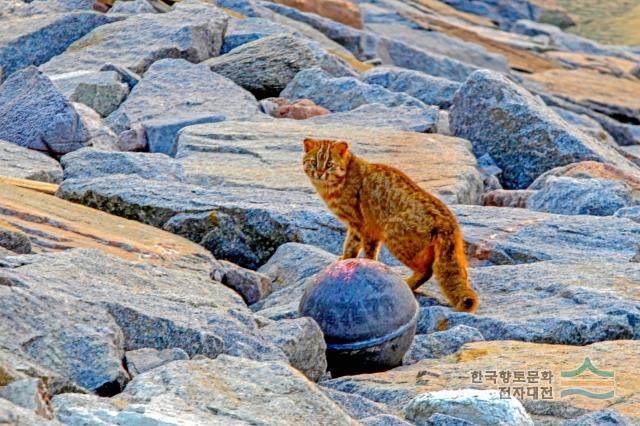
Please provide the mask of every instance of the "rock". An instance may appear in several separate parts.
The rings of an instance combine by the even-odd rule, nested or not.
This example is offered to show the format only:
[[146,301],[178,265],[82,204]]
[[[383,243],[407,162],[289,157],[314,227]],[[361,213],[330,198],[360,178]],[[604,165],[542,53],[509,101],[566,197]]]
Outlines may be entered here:
[[281,93],[282,97],[293,99],[309,99],[333,112],[341,112],[353,110],[359,106],[372,103],[380,103],[390,107],[394,106],[425,107],[422,102],[408,95],[401,93],[394,93],[380,86],[363,83],[352,77],[333,78],[319,68],[311,68],[299,72]]
[[135,0],[133,1],[120,1],[115,3],[109,10],[108,14],[120,14],[133,15],[143,13],[158,13],[156,9],[146,0]]
[[562,423],[562,426],[623,426],[632,424],[631,420],[627,419],[619,414],[612,410],[603,410],[586,414],[577,418]]
[[436,77],[417,71],[393,67],[377,67],[363,74],[361,78],[365,83],[379,85],[388,89],[394,92],[401,92],[406,93],[420,100],[427,105],[436,105],[442,108],[449,108],[454,94],[462,84],[440,77]]
[[[203,64],[196,65],[180,59],[166,59],[153,64],[120,107],[107,118],[107,122],[118,135],[140,124],[150,151],[168,154],[174,153],[174,138],[181,128],[195,124],[222,121],[226,119],[240,119],[249,118],[259,113],[258,104],[251,94],[224,77],[212,72]],[[185,96],[189,97],[189,102],[184,102]]]
[[46,289],[38,293],[31,288],[24,277],[15,276],[13,269],[8,271],[0,269],[0,274],[3,279],[14,279],[17,284],[0,287],[0,292],[3,302],[2,319],[0,327],[0,334],[4,336],[5,346],[12,351],[23,354],[32,361],[46,368],[72,380],[79,385],[100,394],[109,396],[119,392],[129,380],[128,375],[122,365],[122,359],[124,355],[122,332],[113,319],[105,310],[63,295],[56,297],[55,293],[48,293]]
[[[534,89],[559,97],[568,101],[608,116],[624,123],[640,125],[640,102],[637,98],[640,94],[640,81],[620,78],[600,73],[596,71],[583,69],[570,70],[562,69],[555,69],[526,76]],[[597,91],[584,89],[588,87],[599,87]]]
[[316,382],[322,378],[326,371],[327,367],[327,361],[325,353],[326,347],[322,331],[316,322],[307,316],[302,318],[276,321],[262,328],[261,332],[265,339],[272,343],[279,348],[286,354],[290,364],[295,368],[299,370],[310,380]]
[[640,178],[629,174],[609,164],[602,163],[591,161],[582,161],[584,162],[573,163],[566,166],[555,168],[546,172],[537,178],[528,188],[532,190],[539,190],[544,188],[550,178],[555,177],[592,178],[617,182],[621,182],[627,185],[632,191],[635,199],[640,199]]
[[28,148],[56,155],[63,154],[80,148],[89,140],[90,136],[89,132],[75,108],[56,88],[48,78],[32,66],[15,73],[0,86],[0,139]]
[[6,229],[0,228],[0,247],[4,248],[18,254],[26,254],[31,253],[31,243],[29,237],[24,233],[20,231],[16,230]]
[[345,0],[330,0],[319,3],[307,0],[276,0],[275,3],[279,3],[288,6],[293,7],[301,11],[313,13],[355,28],[361,29],[363,26],[360,9],[357,5]]
[[50,79],[59,90],[72,101],[81,103],[91,108],[97,112],[103,117],[105,117],[117,109],[129,93],[129,86],[121,81],[121,76],[114,71],[76,71],[74,72],[51,76]]
[[187,421],[191,424],[226,424],[233,423],[272,424],[276,415],[280,424],[357,425],[356,421],[351,418],[302,375],[284,362],[257,362],[243,358],[222,355],[213,360],[207,359],[172,362],[136,377],[123,393],[111,399],[99,400],[91,396],[67,394],[54,397],[53,404],[58,418],[68,424],[80,424],[98,420],[107,424],[157,422],[158,416],[168,423],[178,423]]
[[626,207],[619,210],[614,213],[614,216],[620,218],[627,218],[639,223],[640,223],[640,206],[635,206],[631,207]]
[[278,98],[269,98],[261,100],[260,103],[261,108],[264,113],[276,118],[307,119],[316,116],[329,114],[330,111],[317,105],[312,100],[304,99],[292,102],[284,98]]
[[503,171],[502,182],[507,189],[524,189],[539,175],[552,168],[583,160],[593,160],[613,164],[629,174],[638,174],[638,169],[613,149],[575,130],[528,92],[498,74],[488,71],[478,71],[471,76],[455,95],[450,113],[450,122],[453,133],[457,136],[469,139],[473,145],[474,151],[478,156],[489,153]]
[[115,22],[96,29],[74,43],[63,53],[55,57],[40,67],[46,74],[58,74],[81,70],[98,70],[106,63],[115,64],[141,75],[156,61],[167,58],[182,58],[196,63],[217,55],[220,51],[224,32],[227,25],[227,16],[214,6],[194,1],[187,1],[178,5],[169,13],[134,15],[123,21]]
[[[323,386],[352,393],[399,408],[420,394],[445,390],[453,391],[471,387],[498,391],[502,385],[498,375],[501,371],[512,373],[508,385],[511,397],[515,387],[523,387],[525,394],[518,393],[519,400],[531,416],[542,416],[558,423],[564,420],[581,416],[587,412],[608,409],[627,416],[637,416],[637,384],[633,372],[637,370],[637,359],[632,356],[637,350],[637,342],[625,340],[603,342],[587,346],[575,346],[540,344],[517,342],[481,342],[469,343],[456,353],[441,359],[425,360],[413,365],[398,368],[387,372],[341,378],[322,382]],[[596,367],[615,374],[615,399],[599,400],[577,395],[560,397],[560,392],[572,385],[560,383],[561,372],[573,370],[583,365],[585,358],[589,358]],[[513,371],[535,371],[537,383],[529,385],[513,383]],[[526,395],[527,388],[538,388],[538,400]],[[486,371],[496,371],[496,383],[485,375]],[[611,387],[604,385],[598,392],[614,389],[611,383]],[[545,388],[545,399],[541,398],[541,388]],[[548,372],[549,380],[545,380],[542,372]],[[482,376],[478,381],[478,371]],[[461,415],[453,412],[456,417]]]
[[484,194],[482,198],[482,204],[485,206],[505,207],[520,208],[526,208],[528,199],[537,192],[530,190],[512,190],[496,189]]
[[130,90],[137,85],[141,78],[140,76],[129,70],[120,66],[111,63],[107,63],[100,68],[99,72],[108,72],[112,71],[118,74],[121,81],[126,84]]
[[[64,294],[81,307],[86,304],[99,307],[110,315],[110,321],[119,326],[124,336],[121,346],[128,351],[143,348],[165,349],[181,348],[191,356],[200,355],[212,357],[225,353],[257,359],[285,359],[284,354],[259,336],[257,327],[251,313],[238,295],[221,284],[210,280],[209,271],[201,267],[173,265],[173,269],[158,266],[125,261],[96,250],[73,249],[53,254],[44,254],[30,258],[30,263],[10,269],[8,274],[18,280],[31,291],[46,297],[50,294]],[[65,280],[69,276],[74,276],[74,281]],[[184,286],[185,281],[189,283],[188,291]]]
[[490,69],[505,74],[509,74],[510,68],[505,56],[499,53],[495,53],[495,47],[491,52],[487,50],[480,44],[465,41],[459,37],[449,35],[443,32],[430,30],[416,29],[416,25],[412,22],[410,26],[399,23],[375,23],[367,25],[367,29],[393,42],[401,42],[416,49],[441,58],[447,58],[480,69]]
[[448,111],[440,110],[438,113],[438,121],[436,125],[436,133],[448,136],[452,136],[450,129],[449,122],[449,115]]
[[357,74],[342,61],[322,49],[318,43],[287,34],[276,34],[243,45],[222,56],[211,59],[205,62],[213,71],[228,78],[252,93],[259,99],[278,95],[291,81],[299,71],[309,68],[319,67],[336,76],[353,76]]
[[164,154],[154,153],[131,153],[103,151],[90,148],[85,148],[66,155],[61,158],[61,163],[64,168],[64,179],[90,179],[109,176],[114,174],[135,175],[146,179],[180,181],[184,179],[183,167],[174,159]]
[[622,182],[599,179],[579,179],[567,177],[549,177],[543,188],[527,199],[527,208],[538,211],[562,214],[585,214],[599,216],[611,216],[619,209],[630,206],[634,203],[631,188]]
[[73,107],[77,112],[88,133],[88,139],[85,145],[94,147],[103,150],[116,151],[118,148],[118,139],[114,132],[108,127],[97,112],[85,105],[80,103],[72,103]]
[[461,419],[457,417],[450,416],[438,413],[435,413],[428,418],[426,424],[430,426],[473,426],[477,424]]
[[378,416],[368,417],[360,420],[363,426],[408,426],[412,424],[397,417],[389,415],[376,415]]
[[36,414],[31,410],[23,408],[5,399],[0,398],[0,424],[27,426],[39,426],[43,425],[50,426],[62,426],[62,424],[55,420],[48,420]]
[[[556,24],[563,27],[569,27],[576,24],[570,14],[554,1],[536,0],[521,0],[505,3],[498,3],[488,0],[482,0],[473,2],[462,0],[445,0],[444,2],[462,11],[475,14],[486,17],[499,24],[500,28],[504,30],[514,30],[512,24],[517,21],[530,19],[534,21],[545,22],[549,24]],[[543,25],[539,24],[532,22],[532,24]]]
[[60,183],[62,180],[62,169],[59,163],[50,157],[41,153],[27,149],[10,142],[0,140],[0,175],[24,179],[53,183]]
[[552,107],[553,110],[563,119],[580,130],[596,139],[609,145],[615,146],[615,141],[613,138],[597,121],[585,114],[576,113],[560,107]]
[[188,354],[183,350],[179,348],[173,348],[161,350],[150,348],[143,348],[126,352],[125,355],[127,368],[131,376],[135,377],[146,372],[164,365],[170,362],[180,360],[188,360],[189,358]]
[[248,269],[242,268],[232,263],[224,261],[218,261],[218,265],[213,270],[211,275],[213,279],[232,289],[242,296],[243,300],[248,304],[253,304],[268,296],[272,289],[270,279],[264,275]]
[[427,358],[439,358],[456,352],[466,343],[485,340],[482,334],[476,328],[460,325],[444,331],[440,331],[429,334],[419,334],[415,336],[414,341],[403,359],[403,365],[413,364]]
[[329,388],[322,388],[323,392],[352,417],[361,421],[367,418],[382,416],[390,417],[400,413],[381,404],[372,401],[359,395],[340,391]]
[[418,396],[411,401],[405,409],[406,418],[420,424],[425,424],[432,415],[436,413],[455,416],[479,425],[498,425],[507,424],[533,426],[533,422],[520,402],[515,397],[505,398],[497,391],[493,391],[469,389],[461,389],[453,391],[446,390],[426,393]]
[[240,20],[233,20],[229,22],[224,38],[223,45],[221,49],[221,54],[225,54],[242,45],[270,36],[277,34],[290,34],[298,36],[301,34],[292,28],[284,25],[279,24],[268,19],[260,18],[248,18]]
[[61,54],[74,42],[97,27],[117,21],[123,18],[103,15],[91,12],[79,12],[66,14],[45,14],[29,17],[7,19],[3,20],[3,30],[0,36],[0,66],[3,70],[5,79],[15,72],[32,65],[38,66]]
[[391,128],[403,131],[409,131],[423,133],[435,133],[438,120],[438,108],[432,106],[418,107],[398,106],[390,107],[377,103],[368,104],[362,105],[350,111],[342,112],[338,112],[309,119],[307,121],[319,125],[366,127],[378,128],[376,127]]
[[42,418],[51,420],[54,416],[49,401],[50,397],[48,393],[46,384],[40,379],[32,378],[15,381],[0,388],[0,399],[3,398],[21,407],[29,410]]

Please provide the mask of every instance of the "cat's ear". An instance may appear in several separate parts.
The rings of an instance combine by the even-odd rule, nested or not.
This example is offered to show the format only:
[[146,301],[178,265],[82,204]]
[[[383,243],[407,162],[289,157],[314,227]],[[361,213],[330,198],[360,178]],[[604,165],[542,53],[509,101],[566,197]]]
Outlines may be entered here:
[[347,142],[342,141],[338,141],[334,143],[333,148],[336,153],[342,157],[345,157],[348,151],[349,146]]
[[316,145],[316,141],[308,138],[303,141],[304,152],[307,153],[313,149]]

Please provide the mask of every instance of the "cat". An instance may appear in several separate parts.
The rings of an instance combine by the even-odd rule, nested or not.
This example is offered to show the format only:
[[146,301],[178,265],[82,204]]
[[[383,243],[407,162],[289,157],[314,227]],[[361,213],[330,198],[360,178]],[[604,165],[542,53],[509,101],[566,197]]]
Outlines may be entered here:
[[461,231],[454,216],[443,202],[421,188],[400,170],[386,165],[370,163],[351,153],[347,141],[306,139],[302,142],[304,150],[303,163],[304,171],[323,200],[334,214],[348,226],[341,259],[356,258],[363,251],[366,258],[376,260],[382,243],[386,245],[391,254],[414,272],[406,281],[410,288],[414,290],[435,275],[446,297],[456,310],[470,312],[478,307],[478,298],[468,283],[467,268]]

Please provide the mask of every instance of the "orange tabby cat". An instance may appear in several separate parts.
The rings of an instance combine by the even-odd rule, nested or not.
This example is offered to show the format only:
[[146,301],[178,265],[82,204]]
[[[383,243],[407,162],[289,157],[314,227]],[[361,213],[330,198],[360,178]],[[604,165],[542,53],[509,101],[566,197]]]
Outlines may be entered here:
[[392,167],[380,164],[372,164],[350,153],[347,142],[342,141],[305,139],[303,165],[305,172],[320,195],[333,213],[348,226],[342,259],[358,257],[362,250],[366,258],[377,259],[381,243],[385,243],[391,253],[415,273],[406,281],[413,290],[430,279],[433,272],[447,297],[455,309],[470,312],[476,309],[478,302],[477,296],[469,286],[461,232],[454,216],[442,201],[422,189],[402,172]]

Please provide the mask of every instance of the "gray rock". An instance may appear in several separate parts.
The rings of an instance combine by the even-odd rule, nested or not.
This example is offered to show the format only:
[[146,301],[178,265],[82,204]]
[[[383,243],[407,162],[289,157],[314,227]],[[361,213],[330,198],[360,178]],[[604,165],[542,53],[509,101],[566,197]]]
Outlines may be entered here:
[[380,416],[390,416],[396,414],[394,411],[382,404],[370,400],[360,395],[344,392],[330,388],[322,388],[323,392],[352,417],[361,421],[361,422],[365,419]]
[[122,82],[126,84],[130,90],[137,85],[141,78],[138,74],[136,74],[128,69],[111,63],[107,63],[98,70],[101,72],[108,72],[112,71],[118,74]]
[[72,101],[81,103],[91,108],[97,112],[103,117],[105,117],[117,109],[129,93],[129,89],[128,85],[122,82],[120,74],[113,71],[77,71],[63,74],[50,76],[51,81],[56,85],[60,91]]
[[90,134],[79,114],[70,102],[60,93],[49,79],[34,67],[30,67],[15,73],[0,86],[0,138],[21,146],[53,154],[64,154],[80,148],[89,140]]
[[65,423],[74,425],[98,422],[108,425],[157,423],[160,417],[165,424],[175,424],[186,423],[195,425],[230,424],[273,424],[275,418],[279,424],[352,425],[358,424],[328,398],[318,387],[284,362],[261,362],[223,355],[213,360],[208,359],[172,362],[136,377],[117,398],[119,410],[113,410],[114,400],[98,399],[92,396],[66,394],[55,397],[53,403],[58,418]]
[[12,230],[0,228],[0,247],[4,248],[18,254],[26,254],[31,253],[31,243],[28,235],[18,230]]
[[0,19],[6,19],[18,17],[26,17],[38,15],[66,13],[68,12],[91,11],[93,3],[92,0],[35,0],[31,1],[15,0],[6,0],[0,6]]
[[612,148],[574,129],[530,93],[498,74],[490,71],[477,71],[469,78],[455,95],[450,113],[450,122],[453,133],[457,136],[469,139],[477,156],[489,153],[503,171],[502,182],[507,189],[524,189],[539,175],[552,168],[583,160],[593,160],[612,164],[633,175],[638,175],[638,169],[629,161]]
[[609,145],[615,146],[615,141],[613,138],[597,121],[585,114],[581,114],[559,107],[552,107],[551,109],[568,123],[596,139]]
[[258,18],[248,18],[246,19],[230,21],[225,34],[221,53],[225,54],[239,46],[276,34],[286,34],[301,35],[296,31],[289,27],[279,24],[268,19]]
[[98,149],[113,151],[118,150],[118,139],[116,135],[107,125],[99,114],[84,104],[75,102],[71,104],[80,117],[82,123],[86,129],[88,134],[88,139],[85,145],[94,147]]
[[173,361],[182,360],[188,360],[189,356],[185,351],[179,348],[173,348],[161,350],[150,348],[142,348],[135,350],[126,352],[125,354],[127,369],[131,376],[134,377],[151,370],[159,367]]
[[[144,348],[165,349],[180,348],[191,356],[200,355],[214,357],[224,353],[256,359],[285,359],[285,355],[278,349],[260,337],[252,314],[237,294],[209,277],[209,271],[188,267],[184,269],[171,269],[161,266],[124,261],[95,250],[73,249],[61,252],[30,256],[26,264],[5,270],[0,268],[2,274],[20,282],[23,288],[0,286],[5,291],[32,293],[31,300],[40,301],[41,316],[30,315],[28,323],[20,314],[12,318],[20,318],[19,327],[13,324],[15,319],[1,322],[15,330],[9,333],[19,333],[20,328],[32,324],[40,329],[51,329],[50,339],[61,344],[76,336],[70,332],[78,328],[87,327],[83,321],[93,318],[101,328],[115,327],[113,331],[108,330],[90,335],[95,339],[111,339],[118,342],[117,364],[119,368],[124,352]],[[70,345],[69,349],[86,363],[97,363],[83,346]],[[101,354],[100,361],[110,366],[114,359]],[[23,333],[15,342],[30,338],[28,333]],[[88,388],[93,382],[81,376],[80,384],[87,382]],[[57,316],[63,313],[67,316],[58,320]],[[66,299],[53,299],[63,294]],[[87,311],[84,307],[90,304],[92,308]],[[32,346],[41,347],[36,340]],[[68,330],[60,327],[68,323]],[[53,337],[66,332],[66,336]],[[25,301],[21,308],[24,314]],[[48,319],[41,318],[46,313]]]
[[91,179],[115,174],[134,175],[147,179],[180,181],[184,179],[183,167],[174,159],[163,154],[155,153],[129,153],[104,151],[91,148],[85,148],[66,155],[61,158],[61,163],[64,168],[64,179]]
[[27,149],[12,143],[0,140],[0,175],[24,179],[53,183],[60,183],[62,180],[62,169],[59,163],[50,157],[36,151]]
[[40,378],[30,378],[28,379],[18,380],[10,383],[5,386],[0,387],[0,399],[3,398],[46,419],[53,419],[53,413],[49,401],[50,396],[47,391],[46,383]]
[[426,425],[429,426],[473,426],[476,424],[469,421],[461,419],[457,417],[450,416],[438,413],[435,413],[428,418]]
[[109,9],[108,14],[120,14],[133,15],[143,13],[158,13],[156,9],[146,0],[135,0],[131,1],[118,1]]
[[281,96],[290,99],[310,99],[317,104],[334,112],[350,111],[362,105],[373,103],[380,103],[390,107],[396,106],[419,107],[424,107],[423,102],[403,93],[394,93],[377,85],[369,85],[351,77],[333,78],[319,68],[310,68],[298,73],[282,92]]
[[415,107],[401,106],[388,107],[382,104],[375,103],[362,105],[350,111],[335,113],[313,117],[306,121],[319,125],[366,127],[375,128],[380,127],[391,128],[403,131],[410,131],[424,133],[436,133],[436,129],[438,121],[438,108],[433,106]]
[[404,43],[422,51],[442,57],[446,57],[474,67],[489,69],[505,74],[509,74],[510,69],[506,58],[501,54],[488,52],[485,48],[477,44],[464,41],[460,38],[452,37],[442,32],[417,29],[398,23],[386,24],[368,24],[366,28],[377,34],[390,40]]
[[462,84],[440,77],[436,77],[417,71],[395,67],[390,67],[384,66],[375,68],[362,74],[361,79],[366,83],[380,85],[394,92],[401,92],[406,93],[420,100],[428,105],[436,105],[442,108],[449,108],[454,94]]
[[39,426],[43,425],[50,426],[61,426],[63,424],[55,420],[48,420],[34,413],[32,410],[26,409],[3,398],[0,398],[0,424],[24,426]]
[[412,424],[398,417],[390,415],[386,415],[382,414],[384,415],[379,415],[365,418],[360,420],[360,421],[363,426],[408,426],[412,425]]
[[626,218],[634,221],[640,223],[640,205],[636,206],[626,207],[616,211],[614,214],[615,217],[622,218]]
[[251,270],[240,267],[230,262],[224,261],[218,261],[216,266],[211,273],[213,279],[232,289],[242,296],[243,300],[248,304],[252,304],[257,302],[267,296],[271,291],[271,280],[266,276]]
[[125,20],[109,24],[98,28],[77,41],[64,52],[41,66],[42,70],[48,74],[58,74],[80,70],[98,70],[107,62],[127,68],[138,74],[142,74],[156,61],[166,58],[181,58],[194,62],[199,62],[217,55],[221,49],[223,35],[227,24],[227,16],[214,6],[195,1],[187,1],[177,5],[170,13],[154,14],[141,14],[132,16]]
[[354,76],[358,74],[339,59],[323,50],[318,43],[288,34],[276,34],[243,45],[222,56],[211,59],[205,62],[213,71],[230,79],[253,94],[259,99],[276,96],[291,82],[299,71],[317,66],[335,76]]
[[49,293],[47,289],[35,289],[30,286],[27,279],[16,274],[12,271],[0,270],[3,278],[13,278],[14,285],[0,286],[0,292],[3,303],[0,325],[0,333],[3,337],[4,344],[12,351],[23,354],[36,363],[60,375],[68,378],[83,387],[104,395],[111,395],[120,391],[128,381],[128,375],[122,365],[124,339],[122,332],[110,315],[104,310],[61,294]]
[[487,340],[516,340],[541,343],[584,345],[599,341],[623,339],[636,339],[640,336],[638,298],[633,289],[638,283],[640,264],[630,263],[627,258],[620,263],[588,263],[584,261],[568,263],[556,262],[540,262],[524,265],[483,267],[469,269],[470,280],[480,299],[480,305],[475,315],[455,313],[448,308],[437,305],[441,303],[430,299],[431,306],[423,302],[417,333],[429,333],[437,331],[440,324],[446,323],[450,327],[465,325],[478,329]]
[[562,423],[562,426],[630,426],[633,424],[631,420],[626,418],[615,411],[611,410],[602,410],[588,413],[575,419],[569,420]]
[[444,331],[435,332],[430,334],[420,334],[416,335],[412,344],[408,351],[403,358],[403,364],[406,365],[415,363],[427,358],[439,358],[456,352],[463,345],[468,342],[483,341],[485,337],[476,329],[471,327],[460,325]]
[[316,382],[323,377],[327,369],[326,348],[323,332],[315,321],[308,317],[293,319],[286,319],[274,322],[264,327],[260,330],[265,339],[269,341],[279,348],[286,354],[290,364],[295,368],[299,370],[308,378],[312,381]]
[[97,27],[120,20],[121,18],[90,12],[77,12],[79,13],[60,14],[50,13],[29,17],[8,19],[2,21],[3,30],[0,34],[0,66],[3,70],[5,78],[9,77],[14,72],[32,65],[38,66],[63,53],[67,47]]
[[527,426],[533,426],[533,422],[520,402],[512,396],[507,398],[502,397],[498,391],[490,390],[461,389],[453,391],[445,390],[421,394],[411,400],[405,409],[406,418],[419,424],[428,424],[429,418],[434,414],[438,413],[458,417],[464,420],[471,421],[475,424],[484,426],[501,425],[505,424]]
[[612,215],[617,211],[622,208],[631,206],[634,202],[631,188],[622,181],[616,181],[591,178],[549,177],[546,181],[543,188],[527,199],[527,208],[537,211],[569,215],[583,215],[608,216]]
[[[120,107],[106,119],[109,124],[116,133],[120,134],[138,124],[142,126],[144,137],[147,141],[150,152],[174,153],[174,139],[180,129],[193,124],[217,122],[227,119],[245,119],[259,114],[259,106],[255,98],[251,94],[224,77],[212,72],[203,64],[196,65],[180,59],[166,59],[153,64]],[[189,101],[185,102],[187,96]]]

